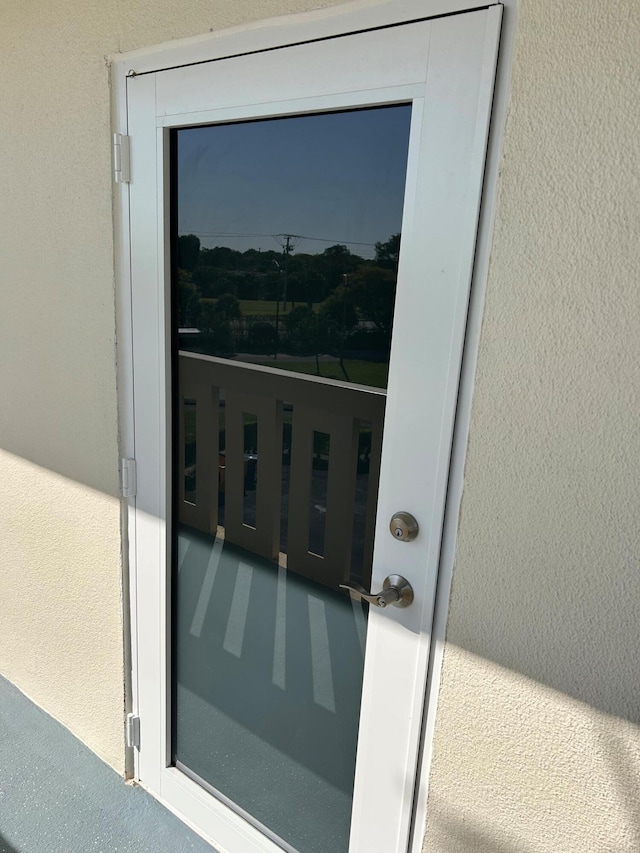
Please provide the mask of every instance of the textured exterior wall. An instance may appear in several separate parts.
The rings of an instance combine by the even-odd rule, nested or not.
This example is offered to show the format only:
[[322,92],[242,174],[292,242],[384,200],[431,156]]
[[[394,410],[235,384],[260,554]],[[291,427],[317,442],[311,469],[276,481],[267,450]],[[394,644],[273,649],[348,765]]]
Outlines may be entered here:
[[3,130],[0,163],[0,243],[2,299],[0,314],[0,581],[0,671],[116,768],[124,768],[120,517],[117,497],[117,429],[110,105],[108,55],[253,20],[329,5],[321,0],[180,0],[90,0],[62,0],[58,2],[8,0],[0,5],[0,126]]
[[640,849],[640,563],[640,428],[640,301],[638,293],[640,210],[640,122],[638,109],[639,3],[523,0],[518,27],[496,223],[478,363],[432,769],[425,849],[432,853],[537,853],[541,851],[636,851]]

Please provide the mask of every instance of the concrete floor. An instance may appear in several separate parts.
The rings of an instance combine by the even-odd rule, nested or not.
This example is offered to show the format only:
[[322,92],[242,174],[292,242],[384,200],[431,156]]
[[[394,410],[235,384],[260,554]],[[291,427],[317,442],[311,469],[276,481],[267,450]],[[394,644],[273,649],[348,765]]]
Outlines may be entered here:
[[0,853],[157,853],[215,853],[214,849],[140,788],[130,786],[63,727],[25,697],[18,689],[0,677]]

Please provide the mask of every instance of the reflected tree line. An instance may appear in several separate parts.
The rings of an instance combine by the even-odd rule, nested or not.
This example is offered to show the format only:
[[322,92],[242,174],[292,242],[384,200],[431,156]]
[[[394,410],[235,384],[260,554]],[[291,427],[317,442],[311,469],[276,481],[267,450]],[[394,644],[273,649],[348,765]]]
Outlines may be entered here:
[[[375,243],[375,258],[367,259],[351,252],[346,245],[336,244],[317,254],[295,253],[288,238],[282,252],[251,249],[242,252],[226,247],[204,248],[195,234],[179,236],[177,243],[178,315],[181,349],[228,357],[240,353],[261,356],[267,361],[286,355],[310,361],[308,372],[321,373],[320,362],[328,357],[338,362],[344,378],[350,380],[346,361],[355,359],[373,363],[388,362],[395,297],[400,234],[391,235],[387,241]],[[372,379],[368,384],[382,384]]]

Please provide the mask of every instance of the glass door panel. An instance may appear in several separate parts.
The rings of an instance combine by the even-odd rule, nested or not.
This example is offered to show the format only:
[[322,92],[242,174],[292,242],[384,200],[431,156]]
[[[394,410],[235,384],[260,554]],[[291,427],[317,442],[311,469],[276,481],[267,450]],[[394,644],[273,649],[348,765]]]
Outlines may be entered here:
[[285,848],[306,853],[347,853],[367,624],[367,610],[338,587],[348,579],[369,587],[390,343],[392,329],[411,108],[403,105],[172,130],[172,296],[174,457],[172,754],[175,765],[260,827]]

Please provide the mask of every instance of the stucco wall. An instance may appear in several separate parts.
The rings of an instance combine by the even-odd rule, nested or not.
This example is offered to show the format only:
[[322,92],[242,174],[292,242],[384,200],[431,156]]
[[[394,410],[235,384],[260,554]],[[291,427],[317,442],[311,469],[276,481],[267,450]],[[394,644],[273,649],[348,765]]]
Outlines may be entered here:
[[180,0],[108,0],[10,1],[0,4],[0,125],[2,132],[0,163],[0,241],[2,296],[0,321],[0,672],[65,725],[119,771],[124,767],[123,722],[123,660],[121,604],[120,513],[117,495],[117,429],[110,105],[108,55],[253,20],[329,5],[321,0]]
[[497,214],[475,389],[431,778],[426,844],[429,853],[537,853],[541,851],[636,851],[640,849],[640,499],[640,302],[638,288],[640,213],[640,130],[639,109],[640,4],[627,2],[523,0],[519,22]]

